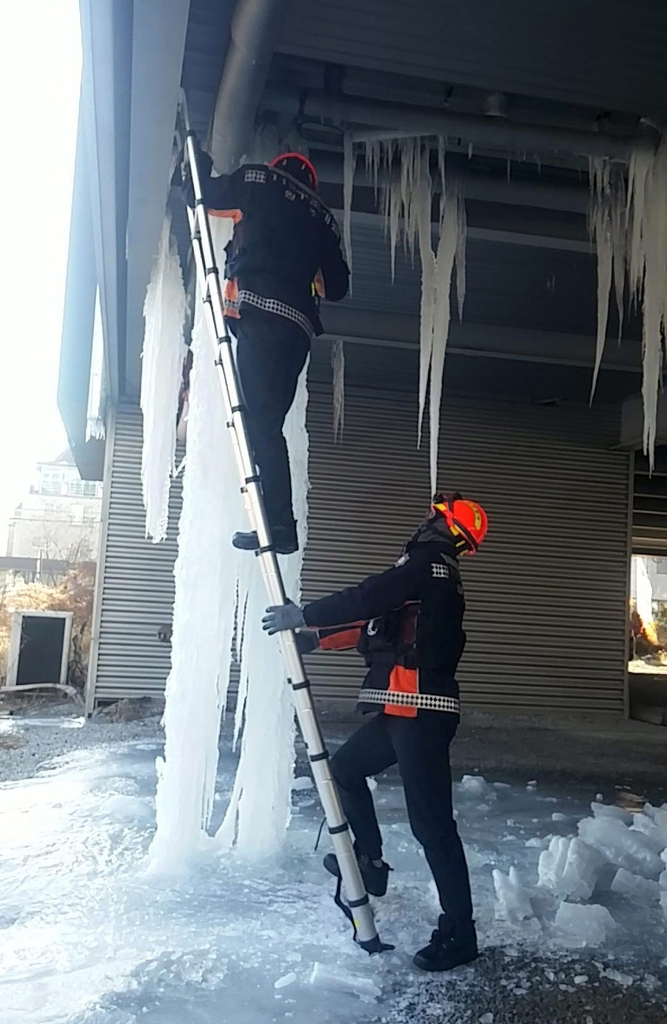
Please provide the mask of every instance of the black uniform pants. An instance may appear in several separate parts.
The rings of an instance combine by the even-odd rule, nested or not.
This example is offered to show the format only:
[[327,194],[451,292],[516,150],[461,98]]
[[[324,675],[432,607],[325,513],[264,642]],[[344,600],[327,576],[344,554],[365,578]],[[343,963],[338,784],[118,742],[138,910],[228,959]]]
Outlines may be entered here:
[[284,527],[291,533],[294,529],[291,477],[286,443],[282,431],[285,418],[293,402],[299,377],[310,349],[309,339],[301,327],[284,317],[251,309],[243,312],[242,317],[231,325],[237,340],[237,364],[247,412],[247,423],[257,465],[261,474],[265,503],[270,527]]
[[377,861],[382,857],[382,839],[371,794],[365,779],[397,763],[402,777],[410,825],[413,833],[422,846],[436,883],[443,911],[456,926],[472,920],[472,905],[468,869],[453,813],[449,747],[458,726],[459,717],[443,712],[420,710],[416,718],[378,714],[369,719],[332,757],[332,767],[345,812],[354,834],[358,850]]

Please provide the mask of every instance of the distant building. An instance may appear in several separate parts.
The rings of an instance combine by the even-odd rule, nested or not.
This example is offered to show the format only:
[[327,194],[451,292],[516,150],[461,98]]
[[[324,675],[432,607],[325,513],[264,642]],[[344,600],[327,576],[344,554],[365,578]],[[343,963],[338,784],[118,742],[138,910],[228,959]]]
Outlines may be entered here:
[[[96,561],[98,553],[102,499],[102,486],[100,482],[81,479],[70,450],[66,449],[56,460],[37,464],[29,494],[17,506],[9,523],[5,566],[8,559],[33,560],[38,578],[40,563],[58,563],[65,567],[75,563]],[[16,571],[21,572],[21,564],[17,561]]]

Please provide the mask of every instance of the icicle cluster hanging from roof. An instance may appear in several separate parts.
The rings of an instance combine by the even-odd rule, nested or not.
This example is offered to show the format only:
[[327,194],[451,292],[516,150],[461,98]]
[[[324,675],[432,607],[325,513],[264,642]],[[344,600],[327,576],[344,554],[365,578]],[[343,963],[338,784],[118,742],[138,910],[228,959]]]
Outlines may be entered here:
[[[432,493],[438,489],[438,450],[443,372],[451,316],[450,296],[454,267],[458,314],[461,319],[465,294],[465,255],[466,227],[464,202],[458,190],[446,184],[444,139],[438,139],[435,147],[438,173],[435,184],[430,171],[432,143],[416,138],[406,138],[398,140],[374,140],[365,144],[366,167],[369,178],[378,191],[381,177],[388,180],[382,185],[382,207],[390,244],[392,281],[395,275],[396,251],[400,236],[413,259],[418,250],[421,267],[419,402],[418,435],[420,439],[427,392],[429,396],[430,481]],[[437,246],[435,250],[433,224],[434,184],[440,196],[437,224]],[[351,189],[346,191],[345,224],[349,219]],[[348,167],[355,167],[349,155],[345,161]]]
[[144,305],[145,330],[142,357],[142,371],[140,403],[143,415],[142,485],[146,516],[146,534],[157,543],[166,537],[170,482],[174,467],[176,440],[176,418],[183,363],[186,352],[184,333],[186,298],[175,239],[171,236],[171,215],[166,215]]
[[667,140],[663,140],[654,153],[646,147],[638,148],[631,157],[626,190],[621,171],[604,159],[592,159],[590,165],[590,182],[592,205],[589,221],[591,236],[596,246],[598,266],[598,326],[593,391],[596,382],[605,342],[610,294],[613,279],[619,318],[619,338],[623,319],[623,296],[626,278],[631,300],[643,310],[643,334],[642,343],[643,363],[644,451],[653,467],[657,428],[658,397],[662,379],[663,347],[667,339]]

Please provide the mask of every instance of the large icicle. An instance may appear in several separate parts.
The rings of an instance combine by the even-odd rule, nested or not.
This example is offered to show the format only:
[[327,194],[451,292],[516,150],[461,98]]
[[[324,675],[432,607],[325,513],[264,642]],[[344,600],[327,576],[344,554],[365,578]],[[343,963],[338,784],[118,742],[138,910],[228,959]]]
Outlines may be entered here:
[[633,296],[643,298],[643,379],[642,390],[644,409],[644,450],[648,455],[651,468],[653,468],[657,428],[658,397],[662,379],[663,349],[667,326],[667,141],[663,139],[648,167],[646,157],[638,155],[631,160],[629,183],[629,206],[632,219],[630,263],[630,282]]
[[[281,845],[290,815],[295,729],[292,696],[277,649],[275,638],[268,637],[261,628],[261,618],[266,606],[266,594],[258,567],[252,559],[246,559],[242,568],[242,588],[248,586],[248,602],[241,650],[243,709],[236,712],[244,717],[240,758],[233,794],[224,820],[216,836],[217,844],[226,850],[235,842],[240,852],[253,859],[275,853]],[[299,602],[304,548],[307,540],[308,438],[306,427],[307,389],[305,368],[300,379],[295,400],[286,421],[285,430],[292,472],[295,512],[299,534],[299,553],[280,559],[286,591],[293,600]]]
[[186,350],[184,332],[186,298],[175,239],[171,236],[171,218],[169,214],[165,217],[144,305],[145,330],[142,355],[141,406],[143,418],[142,486],[146,515],[146,533],[156,542],[163,540],[167,529],[170,480],[174,469],[176,438],[176,417],[183,362]]
[[609,194],[608,171],[608,163],[602,158],[591,158],[589,165],[589,174],[592,192],[592,201],[589,213],[589,233],[596,247],[597,257],[597,329],[595,361],[590,397],[592,404],[606,340],[609,305],[612,283],[613,255],[611,225],[611,203]]
[[[454,264],[463,250],[460,238],[461,228],[464,221],[462,213],[463,202],[458,192],[448,191],[445,197],[443,218],[440,229],[440,238],[435,263],[435,305],[433,317],[431,352],[429,403],[430,419],[430,431],[429,435],[431,492],[435,493],[438,488],[438,453],[442,388],[446,350],[451,319],[450,299]],[[462,299],[459,298],[460,315],[462,312]]]
[[346,132],[343,139],[344,160],[343,187],[343,233],[345,254],[350,273],[350,294],[352,294],[353,259],[352,254],[352,242],[351,219],[354,178],[356,169],[356,156],[354,150],[352,137],[349,132]]
[[344,342],[340,339],[335,339],[332,343],[331,353],[333,402],[333,432],[335,441],[342,440],[344,425],[345,388],[345,363]]
[[438,186],[440,190],[440,238],[437,255],[433,249],[432,215],[434,186],[430,170],[430,147],[413,138],[405,138],[390,144],[372,143],[366,162],[370,173],[377,174],[377,169],[398,154],[401,172],[384,187],[382,207],[388,227],[391,250],[392,280],[395,272],[395,252],[402,223],[404,245],[414,258],[415,247],[419,251],[421,270],[419,393],[418,436],[421,436],[427,392],[430,394],[430,471],[432,492],[437,490],[437,451],[444,362],[451,315],[450,304],[453,271],[456,265],[456,285],[458,316],[462,317],[465,294],[465,259],[466,227],[464,202],[456,189],[446,187],[444,140],[439,139],[437,144]]
[[[190,381],[190,411],[188,423],[188,460],[183,483],[183,502],[179,528],[179,550],[175,570],[176,589],[173,624],[171,671],[167,682],[164,721],[166,737],[164,760],[159,759],[156,801],[157,831],[150,849],[150,866],[157,871],[179,870],[211,844],[207,834],[214,797],[220,723],[228,685],[240,555],[230,545],[230,533],[245,521],[232,448],[226,429],[223,399],[213,363],[213,350],[199,301],[193,339],[193,364]],[[227,237],[217,240],[216,251],[221,254],[230,233],[227,221],[217,220],[213,229]]]

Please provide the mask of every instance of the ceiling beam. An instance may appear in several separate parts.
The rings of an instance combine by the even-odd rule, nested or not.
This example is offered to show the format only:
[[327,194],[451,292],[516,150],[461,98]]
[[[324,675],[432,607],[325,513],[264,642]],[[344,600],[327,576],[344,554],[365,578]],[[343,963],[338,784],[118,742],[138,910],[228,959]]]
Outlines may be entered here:
[[[655,143],[652,133],[625,136],[603,132],[589,132],[578,129],[514,122],[504,117],[484,115],[463,115],[444,110],[390,103],[378,100],[369,100],[343,94],[333,95],[320,91],[305,91],[292,87],[275,85],[265,91],[262,102],[264,108],[275,112],[304,118],[327,119],[346,129],[356,126],[384,130],[383,137],[389,138],[411,136],[438,136],[461,139],[471,144],[518,155],[565,153],[581,156],[597,156],[626,161],[638,149],[654,151]],[[357,132],[356,137],[360,140],[369,133]],[[373,131],[373,137],[378,138],[378,131]]]
[[[592,336],[463,322],[451,320],[447,352],[473,358],[487,358],[588,368],[593,369],[595,340]],[[351,343],[417,350],[419,343],[419,317],[406,314],[398,314],[334,304],[323,307],[322,316],[326,339],[337,338]],[[608,345],[603,358],[603,369],[622,373],[639,375],[641,371],[641,352],[639,342],[625,341],[621,344]]]

